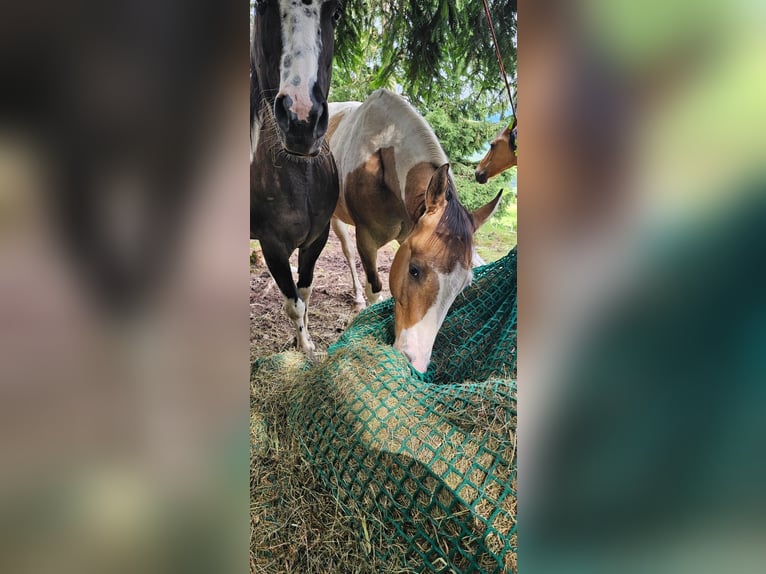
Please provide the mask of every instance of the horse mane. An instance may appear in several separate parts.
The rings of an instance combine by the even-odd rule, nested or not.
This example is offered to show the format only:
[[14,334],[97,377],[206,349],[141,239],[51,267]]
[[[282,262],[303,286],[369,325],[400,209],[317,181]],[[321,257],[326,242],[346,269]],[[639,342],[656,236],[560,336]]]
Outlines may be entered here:
[[[441,245],[441,249],[447,249],[452,252],[462,254],[464,262],[472,260],[473,236],[476,230],[476,226],[473,216],[460,201],[451,175],[449,185],[446,192],[445,201],[445,208],[436,226],[430,242]],[[417,221],[426,213],[425,193],[418,203],[416,209]]]
[[[250,153],[251,161],[254,154],[257,141],[256,139],[257,135],[258,127],[256,123],[258,119],[257,116],[261,107],[262,97],[255,64],[255,26],[251,24],[250,37],[250,64],[249,68],[250,72]],[[255,17],[255,7],[253,14]]]
[[454,188],[454,184],[450,181],[445,208],[436,227],[434,235],[442,241],[446,248],[453,252],[463,254],[463,262],[470,261],[472,257],[473,241],[473,236],[476,229],[474,220],[471,214],[459,200]]

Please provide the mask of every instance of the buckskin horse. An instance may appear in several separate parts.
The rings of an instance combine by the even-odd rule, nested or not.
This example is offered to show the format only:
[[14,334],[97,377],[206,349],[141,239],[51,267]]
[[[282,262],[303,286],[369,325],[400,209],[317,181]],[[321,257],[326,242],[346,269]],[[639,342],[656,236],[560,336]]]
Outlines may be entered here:
[[418,371],[424,372],[428,367],[434,340],[451,304],[472,279],[471,261],[473,249],[473,234],[492,214],[499,202],[502,192],[486,205],[471,213],[460,203],[447,158],[431,128],[415,109],[401,97],[387,90],[377,90],[363,102],[330,103],[331,115],[328,136],[341,181],[340,194],[332,225],[341,240],[353,276],[358,307],[364,305],[346,224],[355,225],[357,246],[367,279],[365,287],[367,298],[372,304],[379,298],[382,286],[377,269],[377,250],[395,238],[400,244],[390,270],[389,283],[395,303],[395,345]]
[[481,184],[485,183],[491,178],[516,165],[517,165],[517,126],[516,117],[514,116],[512,124],[499,132],[490,144],[490,148],[480,162],[475,171],[475,177],[477,182]]
[[[284,309],[295,328],[298,347],[311,357],[315,348],[308,331],[308,308],[315,264],[327,241],[330,227],[330,219],[337,202],[339,187],[337,172],[325,138],[329,118],[327,99],[331,78],[335,26],[340,15],[340,3],[333,0],[256,0],[251,47],[251,131],[250,202],[251,238],[259,240],[267,267],[285,298]],[[288,257],[299,249],[297,286],[293,278]]]

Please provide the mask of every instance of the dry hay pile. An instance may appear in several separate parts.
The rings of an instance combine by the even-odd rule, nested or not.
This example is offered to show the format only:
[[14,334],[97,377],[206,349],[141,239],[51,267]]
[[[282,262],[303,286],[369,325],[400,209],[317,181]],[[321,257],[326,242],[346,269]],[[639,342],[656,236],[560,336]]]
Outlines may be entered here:
[[264,368],[254,372],[251,378],[250,472],[251,504],[251,538],[250,571],[257,574],[298,573],[304,574],[323,573],[374,574],[400,571],[369,555],[357,541],[358,518],[344,511],[322,483],[289,426],[287,414],[295,395],[302,393],[305,387],[305,379],[297,376],[306,365],[304,355],[292,351],[270,357],[263,362]]
[[[321,364],[313,367],[294,352],[255,361],[252,380],[253,518],[253,567],[262,571],[305,572],[516,572],[515,331],[515,255],[514,251],[487,271],[477,273],[477,282],[456,303],[442,331],[447,337],[435,350],[431,368],[424,377],[413,370],[403,356],[391,348],[391,301],[375,306],[362,313]],[[481,328],[469,325],[466,317],[478,318]],[[493,308],[482,311],[488,297]]]
[[[301,437],[319,472],[343,505],[361,508],[368,516],[365,546],[386,562],[403,561],[413,571],[494,572],[515,571],[515,416],[514,386],[506,379],[442,387],[413,379],[408,362],[385,345],[366,340],[333,354],[322,367],[322,377],[310,378],[311,386],[296,404],[292,414],[296,424],[303,423]],[[404,556],[392,554],[390,546],[393,540],[406,544]]]

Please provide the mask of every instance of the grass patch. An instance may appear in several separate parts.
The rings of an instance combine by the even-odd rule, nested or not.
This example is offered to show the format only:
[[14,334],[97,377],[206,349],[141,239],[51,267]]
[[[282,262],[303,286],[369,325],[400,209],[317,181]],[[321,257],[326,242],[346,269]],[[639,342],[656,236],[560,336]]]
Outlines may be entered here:
[[487,262],[492,262],[507,254],[517,243],[517,205],[515,201],[503,207],[502,212],[495,215],[476,232],[475,241],[478,254]]

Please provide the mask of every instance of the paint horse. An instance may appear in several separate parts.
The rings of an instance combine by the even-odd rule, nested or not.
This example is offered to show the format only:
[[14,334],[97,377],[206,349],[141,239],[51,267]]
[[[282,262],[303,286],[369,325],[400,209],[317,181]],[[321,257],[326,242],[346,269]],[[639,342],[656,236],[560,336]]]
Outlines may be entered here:
[[486,155],[483,157],[475,171],[475,177],[477,182],[481,184],[485,183],[491,178],[516,165],[517,165],[517,123],[515,115],[512,124],[499,132],[490,144],[490,148]]
[[[284,309],[295,328],[298,347],[312,357],[315,348],[308,331],[307,313],[315,264],[328,239],[331,216],[336,206],[339,190],[337,170],[324,137],[329,121],[327,99],[331,78],[335,26],[340,14],[338,1],[332,0],[256,0],[251,48],[251,119],[250,220],[251,238],[259,240],[267,266],[285,299]],[[299,249],[297,286],[294,280],[288,259],[295,249]]]
[[395,347],[405,355],[416,369],[423,372],[427,369],[436,335],[453,301],[472,279],[471,263],[474,232],[492,214],[499,202],[501,194],[472,214],[460,203],[447,158],[431,128],[412,106],[399,96],[387,90],[377,90],[364,103],[352,102],[330,104],[331,115],[328,135],[341,180],[341,192],[332,225],[341,240],[354,280],[357,301],[361,300],[361,287],[355,270],[353,253],[346,224],[355,225],[357,246],[367,279],[365,290],[371,304],[379,298],[382,287],[377,268],[377,250],[395,238],[400,244],[390,271],[389,284],[395,303]]

